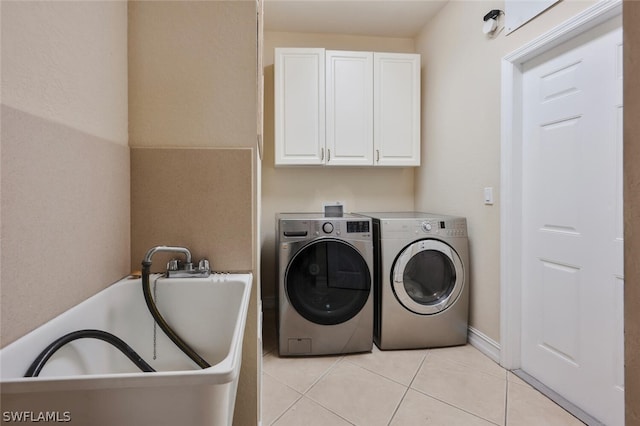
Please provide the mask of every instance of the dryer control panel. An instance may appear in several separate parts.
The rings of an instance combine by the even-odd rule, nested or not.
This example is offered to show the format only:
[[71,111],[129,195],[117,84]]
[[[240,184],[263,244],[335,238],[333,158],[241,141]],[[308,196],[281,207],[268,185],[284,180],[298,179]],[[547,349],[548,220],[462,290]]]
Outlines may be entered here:
[[467,237],[466,224],[466,220],[461,218],[459,219],[450,219],[446,220],[434,219],[426,219],[419,222],[419,227],[414,231],[418,234],[431,234],[450,237]]

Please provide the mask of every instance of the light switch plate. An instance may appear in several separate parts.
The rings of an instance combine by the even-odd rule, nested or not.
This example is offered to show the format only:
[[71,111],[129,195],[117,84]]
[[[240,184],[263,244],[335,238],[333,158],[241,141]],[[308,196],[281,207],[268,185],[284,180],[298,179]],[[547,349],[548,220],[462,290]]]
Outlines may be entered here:
[[491,187],[485,187],[484,190],[484,204],[487,205],[492,205],[494,204],[493,193],[493,188]]

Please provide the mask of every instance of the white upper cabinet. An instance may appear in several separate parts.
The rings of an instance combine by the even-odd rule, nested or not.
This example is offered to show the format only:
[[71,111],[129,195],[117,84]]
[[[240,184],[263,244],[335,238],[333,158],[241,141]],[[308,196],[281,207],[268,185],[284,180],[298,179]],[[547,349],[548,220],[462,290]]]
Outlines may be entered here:
[[314,164],[356,166],[416,166],[420,164],[420,56],[416,54],[395,54],[300,48],[277,48],[275,54],[275,165],[309,165]]
[[420,166],[420,55],[415,54],[374,53],[374,139],[375,165],[404,166]]
[[275,102],[275,164],[280,165],[311,165],[324,164],[325,125],[325,53],[323,48],[282,48],[276,50],[274,66],[276,70],[274,80]]
[[326,146],[327,152],[326,165],[373,165],[373,52],[326,51]]

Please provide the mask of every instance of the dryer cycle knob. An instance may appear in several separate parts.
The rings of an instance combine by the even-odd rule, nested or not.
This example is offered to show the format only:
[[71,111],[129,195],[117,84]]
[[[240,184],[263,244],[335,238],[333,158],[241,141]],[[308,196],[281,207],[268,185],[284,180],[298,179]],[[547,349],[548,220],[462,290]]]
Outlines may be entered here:
[[334,228],[333,224],[329,222],[327,222],[323,224],[322,227],[323,232],[324,232],[328,234],[332,232],[333,232]]
[[424,232],[428,232],[431,231],[432,227],[432,225],[428,222],[423,222],[421,225],[421,227]]

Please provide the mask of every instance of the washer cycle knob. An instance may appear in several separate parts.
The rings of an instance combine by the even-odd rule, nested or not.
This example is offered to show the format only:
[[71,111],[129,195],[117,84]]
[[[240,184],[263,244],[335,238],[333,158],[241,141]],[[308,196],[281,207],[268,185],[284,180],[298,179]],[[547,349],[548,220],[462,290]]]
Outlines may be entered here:
[[322,231],[323,229],[324,233],[328,234],[332,232],[333,232],[334,228],[333,224],[329,222],[325,222],[322,226]]
[[428,232],[431,231],[432,227],[432,225],[428,222],[422,222],[421,227],[424,232]]

